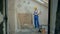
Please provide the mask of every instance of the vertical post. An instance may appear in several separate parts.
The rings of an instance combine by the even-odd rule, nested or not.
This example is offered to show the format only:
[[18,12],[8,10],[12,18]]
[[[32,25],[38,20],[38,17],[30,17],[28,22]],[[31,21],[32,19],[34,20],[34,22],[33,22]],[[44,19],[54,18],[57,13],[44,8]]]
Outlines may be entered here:
[[58,0],[51,0],[51,4],[49,5],[51,5],[50,10],[50,25],[51,23],[50,28],[50,34],[54,34],[55,32],[55,26],[56,18],[56,14],[57,8]]
[[49,2],[48,5],[49,6],[48,9],[49,13],[48,11],[48,34],[50,34],[50,0],[47,2]]
[[5,25],[6,27],[5,26],[6,34],[7,34],[7,0],[5,0]]

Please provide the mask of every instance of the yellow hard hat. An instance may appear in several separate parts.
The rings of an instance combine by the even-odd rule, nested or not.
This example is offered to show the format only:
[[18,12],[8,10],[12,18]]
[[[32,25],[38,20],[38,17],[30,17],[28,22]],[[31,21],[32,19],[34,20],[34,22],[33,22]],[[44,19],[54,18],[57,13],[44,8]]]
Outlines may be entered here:
[[37,6],[34,6],[34,9],[37,9]]

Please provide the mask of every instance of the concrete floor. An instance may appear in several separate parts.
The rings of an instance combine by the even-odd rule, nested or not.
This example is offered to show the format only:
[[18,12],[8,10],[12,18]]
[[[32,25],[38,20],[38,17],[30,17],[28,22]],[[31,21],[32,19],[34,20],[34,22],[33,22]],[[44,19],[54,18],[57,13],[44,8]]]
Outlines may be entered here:
[[41,33],[37,31],[39,30],[34,29],[21,29],[20,31],[15,34],[41,34]]
[[[41,33],[37,31],[40,29],[33,28],[23,27],[25,28],[21,28],[19,32],[15,33],[18,34],[41,34]],[[47,28],[46,25],[45,27]]]
[[16,34],[39,34],[41,33],[30,32],[20,32],[18,33]]

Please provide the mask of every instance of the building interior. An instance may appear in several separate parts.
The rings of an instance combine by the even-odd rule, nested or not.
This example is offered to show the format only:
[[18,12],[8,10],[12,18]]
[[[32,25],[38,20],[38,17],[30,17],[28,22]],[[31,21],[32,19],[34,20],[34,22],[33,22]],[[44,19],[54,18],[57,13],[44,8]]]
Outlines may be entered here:
[[[0,32],[1,34],[48,34],[48,31],[50,34],[54,34],[55,33],[55,25],[56,25],[56,27],[58,26],[55,23],[55,21],[58,22],[56,21],[57,18],[56,18],[56,12],[57,12],[57,3],[59,2],[57,0],[55,1],[54,0],[51,0],[51,3],[49,3],[50,2],[50,0],[2,0],[0,1]],[[39,22],[39,28],[35,28],[35,21],[34,21],[34,17],[35,15],[34,15],[35,8],[37,8],[37,12],[38,12],[38,22]],[[58,31],[58,28],[56,28],[56,31]],[[38,32],[40,28],[41,32]],[[50,8],[48,7],[51,6]],[[37,24],[37,21],[36,24]],[[51,9],[49,10],[49,9]],[[49,5],[50,4],[50,5]],[[54,25],[53,24],[54,24]]]

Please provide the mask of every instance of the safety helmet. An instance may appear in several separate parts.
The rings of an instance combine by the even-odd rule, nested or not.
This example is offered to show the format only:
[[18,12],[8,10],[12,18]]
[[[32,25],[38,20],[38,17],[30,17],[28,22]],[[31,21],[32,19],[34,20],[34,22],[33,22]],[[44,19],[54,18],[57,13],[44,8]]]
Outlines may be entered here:
[[37,6],[34,6],[34,9],[37,9]]

